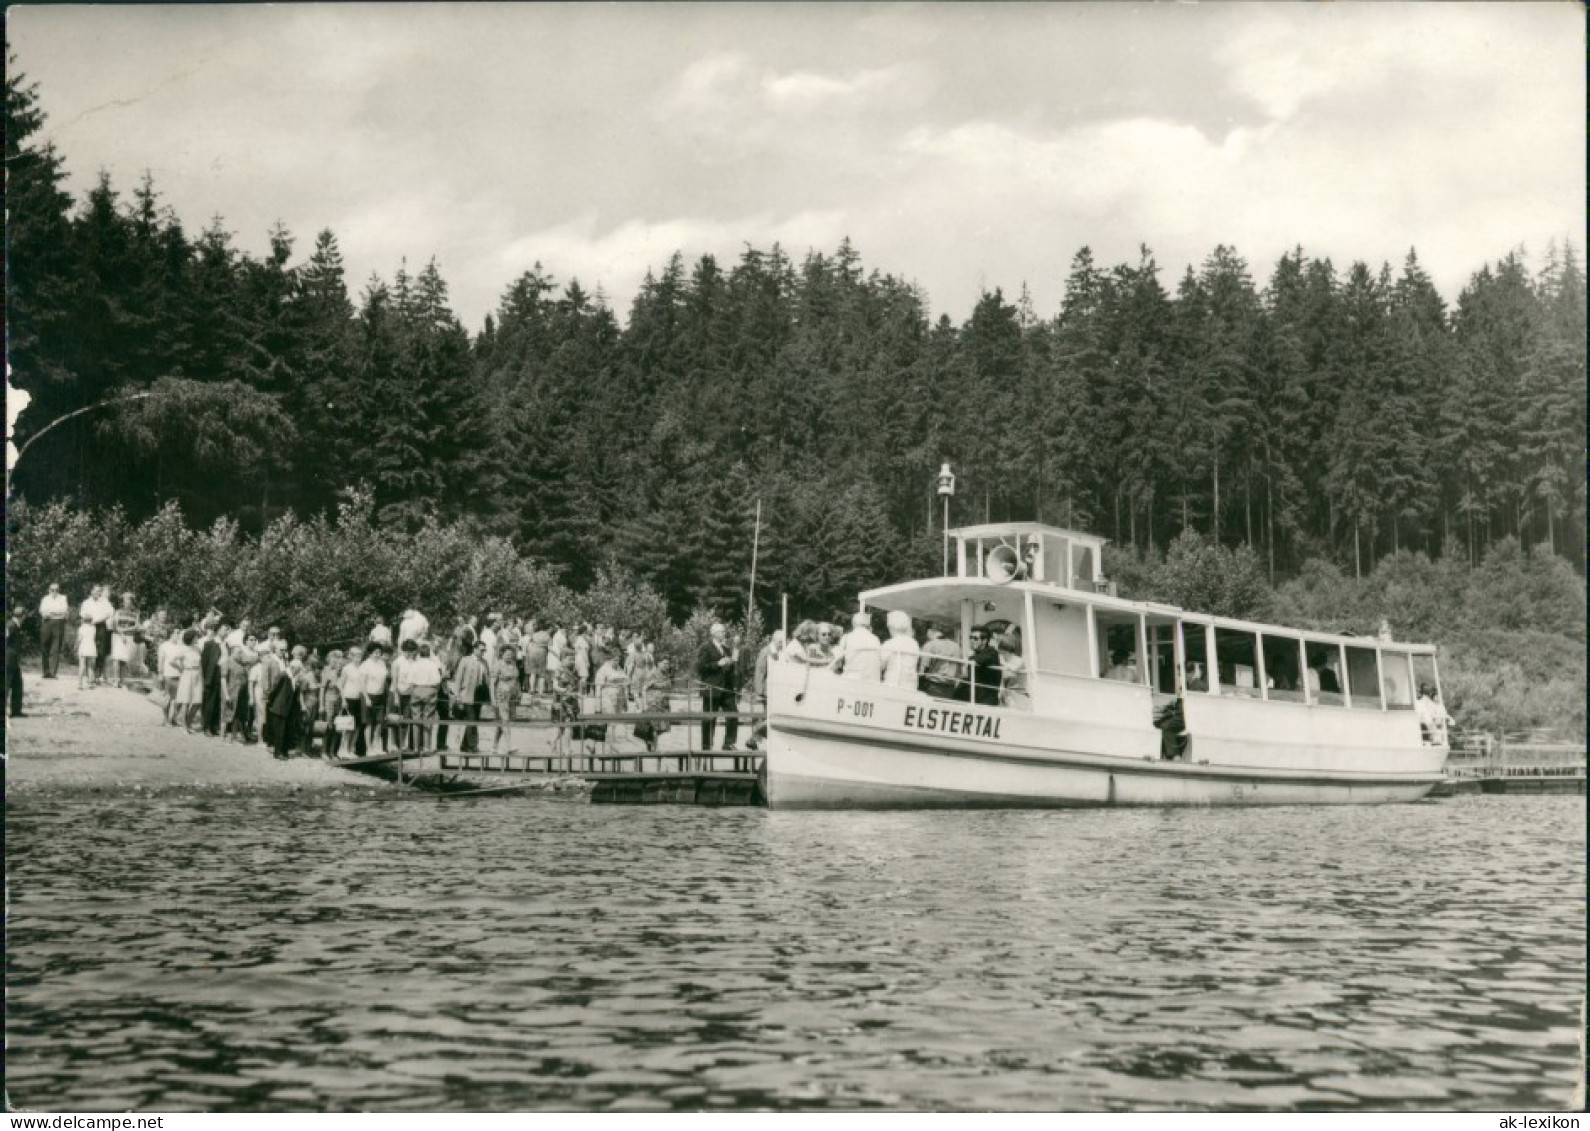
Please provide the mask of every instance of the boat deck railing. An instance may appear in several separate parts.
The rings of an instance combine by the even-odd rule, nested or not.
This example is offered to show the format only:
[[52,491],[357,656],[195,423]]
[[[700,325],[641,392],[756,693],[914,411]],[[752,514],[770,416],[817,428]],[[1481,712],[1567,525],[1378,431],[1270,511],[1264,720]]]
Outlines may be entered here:
[[[1004,673],[997,683],[978,683],[976,666],[971,659],[922,653],[918,656],[917,676],[907,689],[921,690],[937,699],[1002,706],[1014,709],[1032,710],[1027,687],[1028,669]],[[829,670],[838,675],[845,675],[841,658],[830,655],[816,655],[804,660],[794,660],[797,665],[804,664],[808,670]],[[842,658],[847,661],[853,656],[877,654],[882,670],[884,647],[847,651]],[[979,694],[988,697],[997,696],[997,703],[978,699]],[[948,694],[933,692],[932,685],[947,690]],[[887,687],[888,681],[880,680]]]

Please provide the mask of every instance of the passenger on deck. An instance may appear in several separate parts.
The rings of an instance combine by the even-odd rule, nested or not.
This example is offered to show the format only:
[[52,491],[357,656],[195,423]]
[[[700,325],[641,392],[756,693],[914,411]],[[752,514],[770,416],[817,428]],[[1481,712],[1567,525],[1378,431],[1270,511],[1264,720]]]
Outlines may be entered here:
[[781,630],[775,630],[757,656],[753,676],[752,694],[754,703],[765,704],[769,666],[773,663],[777,662],[785,645],[785,633]]
[[1003,674],[998,651],[993,644],[989,630],[984,627],[974,627],[970,633],[969,644],[972,684],[968,687],[963,687],[957,695],[958,699],[984,705],[999,705]]
[[950,699],[957,698],[957,690],[961,683],[962,656],[960,648],[953,640],[947,638],[942,627],[935,623],[929,623],[927,630],[928,642],[923,646],[920,663],[921,671],[919,686],[921,690],[936,697]]
[[1133,683],[1140,682],[1135,657],[1120,648],[1111,653],[1111,662],[1104,675],[1105,679]]
[[1210,688],[1200,662],[1191,660],[1186,667],[1187,691],[1207,692]]
[[1421,683],[1415,709],[1420,724],[1422,738],[1426,743],[1439,745],[1447,743],[1447,727],[1452,722],[1430,683]]
[[997,640],[1001,672],[1001,691],[1000,700],[1005,706],[1030,710],[1031,704],[1028,691],[1026,664],[1020,650],[1020,631],[1001,634]]
[[806,665],[812,662],[809,651],[816,641],[817,629],[814,621],[804,620],[797,625],[788,642],[781,651],[779,658],[782,662]]
[[833,663],[834,669],[849,678],[865,682],[878,682],[882,676],[881,643],[871,630],[870,615],[865,612],[858,612],[852,616],[853,629],[846,637]]
[[890,686],[916,690],[918,686],[918,673],[921,651],[913,635],[911,618],[909,614],[899,609],[888,613],[886,621],[890,639],[882,644],[882,681]]
[[807,646],[807,659],[810,664],[825,666],[832,662],[838,638],[837,626],[827,622],[818,622],[812,642]]

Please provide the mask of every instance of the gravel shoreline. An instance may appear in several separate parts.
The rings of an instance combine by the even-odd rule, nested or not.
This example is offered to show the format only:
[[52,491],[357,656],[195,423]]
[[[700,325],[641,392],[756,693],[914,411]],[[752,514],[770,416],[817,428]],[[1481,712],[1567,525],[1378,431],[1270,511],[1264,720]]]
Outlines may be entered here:
[[164,724],[161,697],[130,688],[100,687],[80,690],[74,669],[69,675],[64,667],[55,679],[46,681],[36,667],[25,671],[24,716],[5,720],[5,785],[8,795],[41,790],[103,790],[138,793],[171,788],[238,790],[289,790],[349,788],[360,791],[396,788],[384,782],[340,770],[308,757],[277,761],[263,744],[246,745],[193,734]]

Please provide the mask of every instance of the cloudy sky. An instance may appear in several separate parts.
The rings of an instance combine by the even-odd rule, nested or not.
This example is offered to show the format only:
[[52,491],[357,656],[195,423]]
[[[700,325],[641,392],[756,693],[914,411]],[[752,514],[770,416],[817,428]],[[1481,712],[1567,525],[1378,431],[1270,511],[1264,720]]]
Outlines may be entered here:
[[1584,14],[1576,3],[1530,4],[786,4],[11,6],[6,32],[19,69],[38,83],[49,126],[79,195],[103,168],[127,191],[146,169],[190,231],[221,215],[240,246],[258,253],[278,219],[296,235],[301,259],[322,227],[337,233],[353,283],[436,257],[461,318],[474,330],[513,278],[539,259],[557,279],[603,288],[622,317],[644,273],[676,250],[732,260],[746,245],[829,250],[848,234],[866,264],[920,283],[935,310],[963,319],[983,288],[1029,289],[1041,315],[1056,310],[1069,260],[1084,243],[1108,264],[1154,249],[1168,285],[1221,241],[1238,247],[1260,281],[1291,244],[1338,262],[1400,260],[1413,245],[1448,297],[1487,259],[1584,232]]

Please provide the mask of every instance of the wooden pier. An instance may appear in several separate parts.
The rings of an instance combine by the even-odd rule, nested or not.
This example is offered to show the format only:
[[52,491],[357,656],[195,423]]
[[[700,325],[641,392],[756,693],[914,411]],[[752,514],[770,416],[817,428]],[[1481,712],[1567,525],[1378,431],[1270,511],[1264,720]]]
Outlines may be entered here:
[[[749,740],[763,716],[750,712],[685,711],[587,715],[573,722],[543,717],[502,720],[417,720],[390,715],[395,747],[398,735],[417,732],[423,738],[445,724],[452,740],[473,727],[477,744],[487,745],[500,727],[508,739],[506,750],[417,748],[336,760],[335,765],[448,797],[525,792],[572,780],[587,784],[592,804],[683,804],[709,806],[765,806],[762,753],[749,749],[702,751],[694,746],[700,722],[710,718],[719,724],[738,719],[744,739]],[[646,751],[631,729],[643,723],[670,725],[668,746]],[[515,732],[540,738],[529,748],[514,745]],[[606,730],[599,740],[576,737],[597,726]]]
[[1586,744],[1562,741],[1559,735],[1526,732],[1499,736],[1472,734],[1455,738],[1447,767],[1447,781],[1431,796],[1450,796],[1458,794],[1525,795],[1552,794],[1584,795],[1586,791]]

